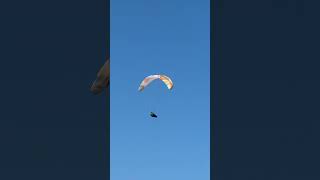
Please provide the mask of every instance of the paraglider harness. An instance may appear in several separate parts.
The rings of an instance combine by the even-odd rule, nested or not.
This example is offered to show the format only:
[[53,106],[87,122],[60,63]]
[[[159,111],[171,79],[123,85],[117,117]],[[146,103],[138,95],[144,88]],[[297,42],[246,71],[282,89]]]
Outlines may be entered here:
[[154,118],[157,118],[157,115],[155,113],[151,112],[150,111],[150,116]]

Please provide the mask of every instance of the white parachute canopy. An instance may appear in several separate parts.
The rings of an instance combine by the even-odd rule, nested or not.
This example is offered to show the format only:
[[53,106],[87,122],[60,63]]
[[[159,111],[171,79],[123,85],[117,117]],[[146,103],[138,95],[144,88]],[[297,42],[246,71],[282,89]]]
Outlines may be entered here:
[[173,87],[173,83],[171,79],[167,76],[163,75],[151,75],[144,78],[144,79],[141,83],[138,90],[141,91],[143,91],[145,88],[146,87],[152,82],[157,79],[159,79],[163,81],[169,90],[171,90]]

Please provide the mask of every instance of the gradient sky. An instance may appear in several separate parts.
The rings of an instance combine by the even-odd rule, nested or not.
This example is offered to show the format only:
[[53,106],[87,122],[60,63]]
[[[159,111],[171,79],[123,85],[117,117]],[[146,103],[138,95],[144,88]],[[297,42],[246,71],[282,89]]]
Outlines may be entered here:
[[[111,1],[111,128],[111,180],[175,180],[179,179],[188,180],[209,180],[210,138],[210,100],[210,79],[209,24],[209,0],[192,1],[188,0],[138,0],[134,1],[128,0]],[[172,78],[175,85],[171,92],[159,81],[153,83],[141,93],[137,91],[139,84],[144,77],[151,74],[165,74]],[[160,116],[155,120],[148,115],[151,110]]]

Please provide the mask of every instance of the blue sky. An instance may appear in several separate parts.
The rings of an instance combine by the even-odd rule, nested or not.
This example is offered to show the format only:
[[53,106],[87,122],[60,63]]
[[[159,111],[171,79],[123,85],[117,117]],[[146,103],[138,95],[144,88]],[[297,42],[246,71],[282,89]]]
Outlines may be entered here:
[[[210,61],[209,42],[210,38],[209,7],[209,0],[200,0],[196,1],[186,0],[138,0],[134,1],[128,0],[113,0],[111,6],[111,101],[111,180],[175,180],[179,179],[188,180],[209,180],[210,174],[209,166],[210,152],[210,88]],[[143,78],[152,74],[165,74],[172,78],[175,87],[170,91],[159,81],[154,82],[141,93],[137,91],[139,85]],[[150,111],[154,111],[159,117],[155,120],[149,116]]]

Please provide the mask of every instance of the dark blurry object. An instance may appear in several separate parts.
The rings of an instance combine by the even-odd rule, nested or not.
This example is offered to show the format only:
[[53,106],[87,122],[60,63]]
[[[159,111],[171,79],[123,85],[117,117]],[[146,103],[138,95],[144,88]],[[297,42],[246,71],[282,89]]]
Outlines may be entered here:
[[105,88],[109,87],[110,81],[110,58],[107,58],[106,62],[105,63],[99,71],[96,79],[93,83],[90,89],[91,92],[96,95],[101,93]]
[[150,116],[156,118],[157,118],[157,115],[155,113],[151,112],[150,111]]

